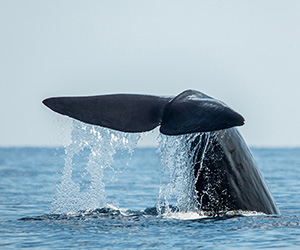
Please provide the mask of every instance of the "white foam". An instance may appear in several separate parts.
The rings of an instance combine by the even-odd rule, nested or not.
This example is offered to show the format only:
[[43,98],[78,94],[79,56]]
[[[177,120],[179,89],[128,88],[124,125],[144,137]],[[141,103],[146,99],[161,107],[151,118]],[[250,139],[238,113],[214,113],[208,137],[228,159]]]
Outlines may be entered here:
[[196,212],[172,212],[170,213],[166,213],[162,214],[162,217],[168,219],[186,220],[194,220],[206,218],[210,218],[207,216],[205,216],[200,214]]

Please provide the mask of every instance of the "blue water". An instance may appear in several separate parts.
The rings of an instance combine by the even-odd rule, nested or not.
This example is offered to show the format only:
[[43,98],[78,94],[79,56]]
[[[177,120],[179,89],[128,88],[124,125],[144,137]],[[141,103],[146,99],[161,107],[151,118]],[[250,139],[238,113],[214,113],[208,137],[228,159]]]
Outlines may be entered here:
[[[192,249],[196,248],[215,249],[241,249],[277,248],[300,249],[300,148],[252,148],[253,153],[280,209],[281,216],[252,215],[246,216],[230,216],[218,218],[202,218],[193,213],[163,212],[163,206],[157,206],[162,200],[166,201],[166,189],[168,181],[162,177],[167,171],[161,164],[161,156],[156,148],[139,148],[113,151],[104,145],[99,148],[87,148],[73,137],[73,145],[63,148],[0,148],[0,249],[21,248],[25,247],[43,249],[53,248],[110,249],[134,249],[138,248],[151,249]],[[88,166],[97,165],[96,159],[100,155],[107,161],[98,169],[100,174],[91,172]],[[178,202],[178,194],[169,193],[171,197],[167,198],[170,204]],[[68,163],[66,154],[73,153],[72,163]],[[71,170],[73,182],[67,177]],[[172,192],[179,192],[175,188]]]

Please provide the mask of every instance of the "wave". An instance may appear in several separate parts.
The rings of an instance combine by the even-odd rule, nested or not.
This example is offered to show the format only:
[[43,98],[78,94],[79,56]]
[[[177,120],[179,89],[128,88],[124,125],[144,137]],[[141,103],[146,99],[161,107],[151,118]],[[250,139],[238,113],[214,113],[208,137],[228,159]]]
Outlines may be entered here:
[[53,213],[38,216],[26,217],[21,218],[18,220],[25,221],[35,221],[52,220],[56,221],[65,220],[89,220],[93,219],[97,220],[106,219],[112,220],[131,221],[138,221],[147,218],[154,218],[172,220],[222,220],[231,218],[235,217],[256,216],[267,216],[266,214],[257,212],[249,211],[240,211],[242,210],[224,212],[223,214],[216,216],[217,215],[211,216],[200,213],[188,211],[189,212],[182,212],[176,207],[171,206],[169,207],[163,207],[158,210],[157,207],[153,207],[147,208],[143,210],[137,211],[126,209],[116,207],[112,205],[107,205],[106,207],[91,209],[84,210],[76,212],[62,213],[63,214]]

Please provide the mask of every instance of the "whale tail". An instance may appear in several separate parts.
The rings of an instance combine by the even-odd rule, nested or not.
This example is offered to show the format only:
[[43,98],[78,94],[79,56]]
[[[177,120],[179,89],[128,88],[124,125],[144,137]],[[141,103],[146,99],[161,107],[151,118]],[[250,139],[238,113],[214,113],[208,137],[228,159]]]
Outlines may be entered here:
[[224,129],[236,126],[240,126],[244,124],[244,118],[221,101],[212,98],[200,92],[193,90],[186,90],[178,95],[174,98],[147,95],[127,94],[120,94],[78,97],[59,97],[47,98],[42,102],[50,109],[60,114],[68,116],[83,122],[125,132],[142,132],[149,131],[160,125],[160,132],[167,135],[177,135],[198,132],[206,132]]

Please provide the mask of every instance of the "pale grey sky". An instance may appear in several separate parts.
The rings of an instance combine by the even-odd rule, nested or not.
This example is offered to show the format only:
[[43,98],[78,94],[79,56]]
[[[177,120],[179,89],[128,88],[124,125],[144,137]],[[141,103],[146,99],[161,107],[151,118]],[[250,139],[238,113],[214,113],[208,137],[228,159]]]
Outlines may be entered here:
[[89,0],[85,1],[67,0],[14,0],[10,1],[0,0],[0,110],[1,114],[0,133],[0,146],[27,145],[55,145],[61,143],[59,134],[68,134],[68,127],[66,122],[57,123],[58,116],[42,105],[41,101],[48,96],[75,95],[92,95],[110,93],[139,93],[163,95],[175,95],[186,89],[196,89],[223,101],[240,113],[246,118],[246,125],[240,129],[247,142],[253,146],[300,146],[300,134],[299,130],[300,118],[300,26],[300,0],[294,0],[210,1],[142,0]]

